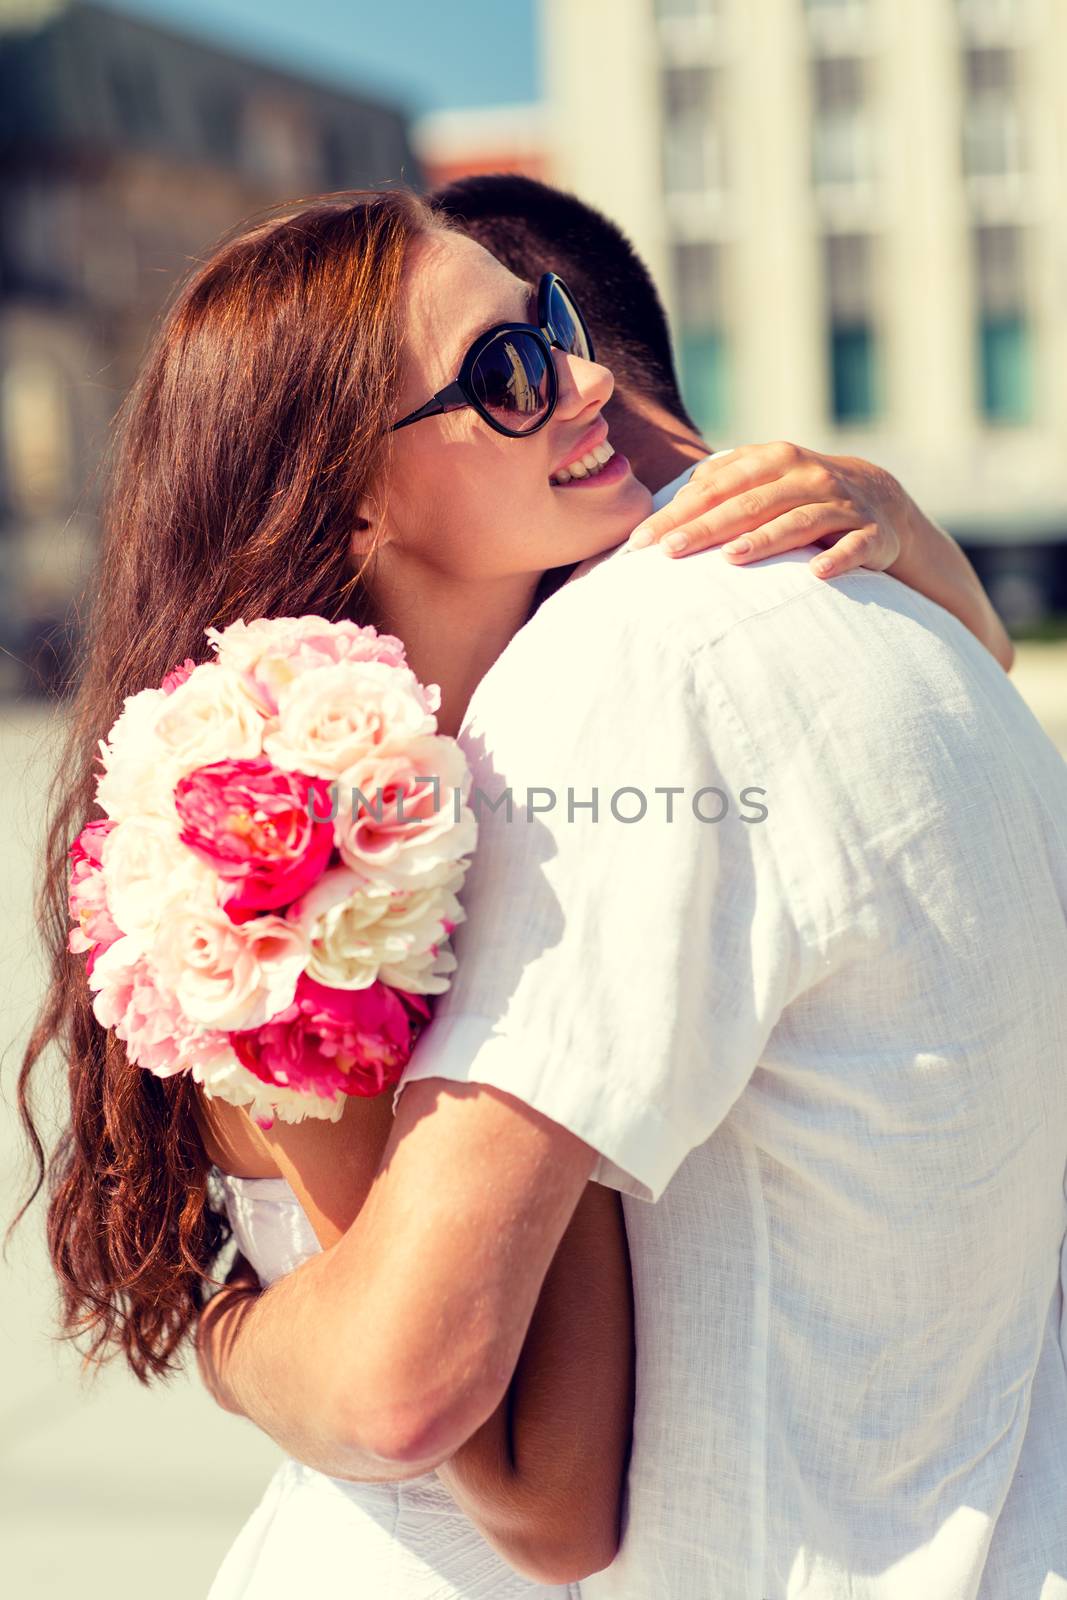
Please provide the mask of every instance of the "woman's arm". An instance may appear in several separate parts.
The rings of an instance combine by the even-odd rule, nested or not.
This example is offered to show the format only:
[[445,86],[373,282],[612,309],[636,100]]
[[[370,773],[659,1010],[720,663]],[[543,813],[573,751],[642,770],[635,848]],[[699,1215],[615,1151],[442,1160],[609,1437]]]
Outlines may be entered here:
[[[608,1565],[616,1553],[633,1409],[633,1321],[628,1252],[618,1195],[588,1182],[544,1278],[512,1380],[501,1403],[469,1440],[436,1470],[470,1520],[508,1562],[535,1582],[573,1582]],[[325,1249],[330,1249],[354,1221],[368,1194],[389,1130],[384,1097],[350,1104],[338,1125],[310,1122],[264,1134],[234,1108],[212,1104],[210,1127],[200,1118],[213,1159],[238,1151],[242,1170],[283,1174],[299,1196]],[[245,1336],[255,1337],[256,1286],[250,1274],[239,1267],[201,1314],[197,1352],[202,1376],[220,1405],[241,1412],[227,1377]],[[270,1406],[276,1426],[286,1398],[274,1388]],[[395,1478],[412,1474],[388,1467],[375,1476]],[[228,1136],[220,1121],[238,1123]]]
[[862,458],[828,456],[786,442],[740,447],[699,463],[673,501],[633,530],[629,543],[634,549],[656,542],[670,556],[683,556],[717,545],[734,564],[746,564],[789,550],[816,544],[824,548],[809,563],[819,578],[838,577],[859,567],[885,571],[955,614],[1007,671],[1014,660],[1014,647],[968,558],[948,533],[929,519],[891,474]]
[[634,1349],[631,1275],[621,1200],[617,1193],[590,1181],[549,1268],[509,1392],[492,1416],[453,1457],[436,1469],[456,1501],[511,1566],[545,1585],[575,1581],[609,1565],[618,1549],[623,1491],[630,1451],[634,1393]]

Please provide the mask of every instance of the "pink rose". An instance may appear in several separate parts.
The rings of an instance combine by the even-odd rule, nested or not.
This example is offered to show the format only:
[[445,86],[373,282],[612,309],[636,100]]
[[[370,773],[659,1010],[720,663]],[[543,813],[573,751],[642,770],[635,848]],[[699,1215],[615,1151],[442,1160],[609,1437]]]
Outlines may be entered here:
[[437,735],[411,738],[399,748],[373,748],[344,771],[339,780],[335,837],[342,861],[356,872],[367,873],[398,888],[411,888],[453,873],[457,860],[473,851],[477,833],[476,820],[466,801],[471,779],[463,752],[454,739]]
[[[271,1021],[253,1030],[231,1033],[228,1039],[242,1065],[264,1082],[329,1098],[340,1093],[368,1096],[379,1094],[398,1080],[413,1048],[412,1023],[401,995],[378,981],[364,989],[342,990],[330,988],[303,975],[299,978],[293,1003]],[[412,1008],[424,1016],[429,1012],[424,1000]]]
[[96,958],[122,935],[108,908],[101,857],[104,840],[116,825],[111,819],[99,819],[86,824],[68,851],[72,871],[68,893],[69,912],[74,925],[68,938],[68,949],[74,953],[88,953],[86,968],[91,975]]
[[301,896],[324,872],[333,846],[333,822],[312,820],[308,811],[310,793],[317,817],[329,817],[332,802],[327,781],[280,769],[264,758],[214,761],[180,779],[175,788],[175,805],[182,824],[181,841],[218,873],[225,885],[234,885],[234,893],[224,901],[224,909],[238,923],[259,910],[283,907]]
[[111,1028],[126,1045],[128,1060],[162,1078],[195,1067],[198,1061],[216,1056],[228,1040],[224,1031],[196,1029],[184,1015],[172,990],[159,982],[151,962],[137,950],[132,940],[122,938],[101,954],[89,985],[94,992],[93,1013],[102,1027]]
[[170,670],[164,677],[160,686],[163,693],[168,695],[186,681],[195,668],[196,664],[192,658],[187,657],[180,665]]

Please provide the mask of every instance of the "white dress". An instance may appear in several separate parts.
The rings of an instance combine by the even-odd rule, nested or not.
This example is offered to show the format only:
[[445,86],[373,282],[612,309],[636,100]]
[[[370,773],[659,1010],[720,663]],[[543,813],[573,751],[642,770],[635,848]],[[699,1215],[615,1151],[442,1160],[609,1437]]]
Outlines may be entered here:
[[[206,1600],[446,1600],[578,1600],[578,1585],[545,1586],[523,1579],[505,1563],[458,1508],[433,1471],[405,1482],[358,1483],[332,1478],[286,1458],[221,1564]],[[286,1180],[235,1178],[213,1169],[240,1250],[266,1285],[291,1271],[320,1248],[309,1221]]]

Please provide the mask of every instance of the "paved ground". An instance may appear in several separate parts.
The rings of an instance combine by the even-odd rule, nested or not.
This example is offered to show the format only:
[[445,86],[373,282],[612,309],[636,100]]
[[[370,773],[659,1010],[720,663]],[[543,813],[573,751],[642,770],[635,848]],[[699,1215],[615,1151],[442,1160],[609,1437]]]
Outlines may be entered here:
[[[52,1298],[37,1218],[17,1233],[5,1262],[0,1262],[0,1531],[5,1588],[20,1600],[141,1600],[147,1588],[155,1600],[200,1600],[233,1534],[258,1497],[277,1457],[274,1447],[247,1424],[216,1411],[189,1378],[146,1391],[117,1369],[86,1385],[71,1351],[49,1341]],[[13,1076],[39,982],[30,903],[32,860],[44,798],[50,730],[41,714],[9,714],[0,718],[0,799],[4,824],[0,853],[9,935],[0,945],[0,1216],[6,1224],[18,1179],[19,1146],[11,1110]],[[1067,645],[1023,648],[1012,676],[1067,756]]]

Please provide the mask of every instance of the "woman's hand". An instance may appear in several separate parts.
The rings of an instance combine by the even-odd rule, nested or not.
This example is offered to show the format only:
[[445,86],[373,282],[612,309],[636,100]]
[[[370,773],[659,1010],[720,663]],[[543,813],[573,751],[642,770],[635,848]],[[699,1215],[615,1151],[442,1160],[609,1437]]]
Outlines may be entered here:
[[738,448],[699,463],[686,484],[668,505],[635,527],[625,548],[640,548],[656,543],[669,555],[687,555],[718,545],[733,564],[740,565],[813,544],[822,547],[808,564],[819,578],[839,577],[860,567],[886,572],[941,605],[959,619],[1008,671],[1015,650],[969,560],[951,536],[928,518],[890,472],[859,458],[824,455],[784,441]]
[[712,546],[724,546],[724,554],[738,565],[814,543],[824,547],[824,553],[810,562],[819,577],[839,576],[860,566],[884,571],[898,560],[908,531],[910,500],[894,477],[878,466],[858,458],[823,455],[784,441],[738,448],[699,463],[671,503],[639,525],[630,536],[628,549],[656,543],[669,555],[691,554]]

